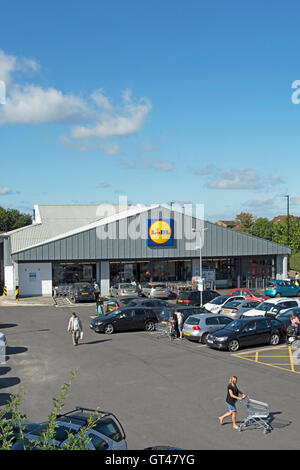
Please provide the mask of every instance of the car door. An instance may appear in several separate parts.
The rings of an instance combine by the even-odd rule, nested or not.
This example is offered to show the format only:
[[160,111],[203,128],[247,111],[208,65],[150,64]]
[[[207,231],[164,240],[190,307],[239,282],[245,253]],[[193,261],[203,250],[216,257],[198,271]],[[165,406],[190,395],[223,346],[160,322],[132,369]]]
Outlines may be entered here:
[[246,324],[244,328],[242,330],[239,336],[239,342],[241,347],[246,347],[258,344],[257,332],[256,327],[256,322],[255,320]]
[[112,448],[109,443],[107,438],[107,440],[106,441],[103,437],[92,431],[91,430],[88,434],[87,432],[87,437],[91,439],[87,446],[89,451],[90,450],[111,450]]
[[256,321],[257,341],[256,345],[257,344],[265,344],[269,342],[270,334],[270,327],[267,320],[264,318],[263,318]]
[[134,329],[134,321],[133,323],[134,311],[132,310],[127,310],[119,313],[119,314],[115,320],[116,324],[116,327],[118,331],[128,331]]
[[222,324],[221,326],[218,320],[218,317],[207,317],[205,320],[205,332],[210,333],[211,333],[223,328]]
[[[145,321],[147,316],[149,316],[144,309],[135,309],[133,313],[134,313],[133,318],[133,325],[132,329],[142,330],[145,326]],[[150,309],[149,312],[150,314]]]

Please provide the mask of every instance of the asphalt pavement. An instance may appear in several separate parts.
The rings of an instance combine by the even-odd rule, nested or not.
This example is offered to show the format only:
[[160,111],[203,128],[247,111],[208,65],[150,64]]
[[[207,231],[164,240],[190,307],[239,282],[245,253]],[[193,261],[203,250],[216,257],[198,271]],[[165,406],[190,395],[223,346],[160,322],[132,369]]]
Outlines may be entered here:
[[[229,353],[212,350],[205,346],[184,341],[171,343],[166,339],[158,339],[156,333],[139,332],[121,333],[110,336],[95,333],[89,329],[90,315],[94,314],[94,308],[75,306],[74,310],[78,312],[83,323],[85,336],[83,343],[77,347],[73,346],[70,334],[66,330],[72,309],[51,307],[0,307],[0,331],[6,334],[8,343],[6,364],[0,365],[0,406],[4,405],[10,394],[19,390],[21,386],[27,390],[22,407],[29,421],[38,422],[45,420],[51,409],[53,397],[58,396],[60,388],[70,377],[70,371],[79,367],[76,381],[72,385],[65,407],[66,412],[76,405],[113,411],[125,427],[129,449],[140,449],[150,446],[161,444],[190,449],[299,449],[300,421],[299,396],[299,375],[241,359]],[[227,380],[233,375],[237,375],[239,388],[253,398],[268,402],[271,407],[273,431],[265,436],[261,430],[252,427],[242,432],[234,431],[229,419],[220,427],[217,417],[227,411],[225,401]],[[246,408],[239,403],[238,422],[246,416]]]

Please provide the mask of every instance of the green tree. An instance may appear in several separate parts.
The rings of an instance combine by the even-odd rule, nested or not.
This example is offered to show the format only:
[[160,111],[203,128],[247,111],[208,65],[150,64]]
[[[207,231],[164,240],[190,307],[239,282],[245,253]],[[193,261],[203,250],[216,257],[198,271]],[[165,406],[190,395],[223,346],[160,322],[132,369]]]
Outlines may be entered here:
[[298,252],[300,249],[300,219],[294,218],[289,217],[289,231],[288,228],[288,221],[287,217],[279,222],[273,225],[273,241],[280,244],[287,246],[289,245],[292,249],[294,253]]
[[32,217],[28,214],[22,213],[15,209],[6,209],[6,210],[2,207],[0,207],[0,232],[5,232],[17,229],[32,223]]
[[241,212],[241,213],[237,215],[235,219],[238,225],[237,230],[238,230],[245,233],[251,234],[252,232],[253,225],[255,221],[256,217],[253,214],[245,212]]
[[261,217],[256,219],[252,225],[251,230],[251,234],[258,237],[268,240],[272,241],[273,231],[273,222],[266,218]]

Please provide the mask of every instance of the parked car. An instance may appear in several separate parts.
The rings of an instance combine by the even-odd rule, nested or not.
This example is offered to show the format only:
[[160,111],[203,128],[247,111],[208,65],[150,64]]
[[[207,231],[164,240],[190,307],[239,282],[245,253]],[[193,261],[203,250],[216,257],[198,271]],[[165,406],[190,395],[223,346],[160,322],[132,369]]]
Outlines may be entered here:
[[[123,428],[120,422],[115,415],[109,412],[99,411],[77,407],[76,409],[62,415],[59,415],[56,421],[57,426],[55,430],[54,442],[57,448],[63,448],[67,445],[69,432],[77,436],[80,429],[88,426],[88,421],[91,414],[95,417],[101,416],[92,429],[86,433],[91,440],[86,444],[87,450],[127,450],[126,436]],[[45,430],[47,423],[42,423],[25,435],[25,448],[34,449],[34,443],[29,441],[39,441],[41,432]],[[24,450],[24,442],[20,439],[12,446],[12,450]]]
[[261,302],[267,299],[268,298],[266,295],[262,295],[258,293],[255,289],[241,288],[237,288],[233,289],[227,294],[231,296],[238,295],[243,296],[248,300],[260,301]]
[[141,295],[149,298],[168,299],[170,295],[170,292],[165,283],[157,282],[151,282],[147,283],[143,283],[141,286],[141,291],[140,293]]
[[151,308],[125,307],[117,310],[103,317],[97,317],[91,320],[90,327],[93,330],[98,333],[112,334],[116,332],[138,330],[153,331],[158,320],[157,316]]
[[299,296],[300,298],[300,286],[298,286],[293,282],[295,281],[281,280],[273,280],[269,282],[268,282],[267,286],[265,290],[265,294],[270,297],[290,297]]
[[300,300],[297,298],[293,299],[287,298],[273,298],[266,301],[258,305],[256,308],[249,310],[242,315],[245,317],[262,316],[269,315],[276,316],[279,312],[283,312],[291,308],[300,306]]
[[215,332],[207,336],[207,346],[221,350],[227,350],[234,352],[238,351],[240,348],[260,345],[265,344],[277,345],[284,336],[284,329],[282,324],[277,319],[267,318],[242,318],[234,321],[230,323],[223,329]]
[[127,307],[130,303],[131,306],[131,302],[136,299],[135,298],[129,297],[127,297],[122,298],[113,298],[104,300],[103,305],[105,314],[107,314],[119,309]]
[[75,283],[71,286],[69,296],[71,301],[75,302],[75,303],[83,301],[87,301],[91,302],[95,301],[95,298],[94,289],[92,285],[88,283],[80,282],[82,283]]
[[165,300],[160,299],[139,298],[135,298],[128,302],[127,305],[129,307],[142,307],[150,308],[157,314],[159,314],[168,308],[170,308],[174,307],[174,305],[169,303]]
[[129,283],[118,283],[113,285],[110,289],[110,293],[112,297],[117,297],[121,298],[126,297],[138,297],[138,291],[137,287]]
[[255,300],[239,299],[241,300],[235,300],[224,303],[226,304],[221,308],[220,313],[225,315],[229,317],[233,320],[237,319],[244,315],[245,313],[246,312],[254,308],[260,304],[262,302]]
[[[200,306],[201,300],[200,291],[196,290],[187,290],[182,292],[178,295],[177,300],[176,302],[179,304],[183,304],[193,306]],[[203,305],[220,296],[221,295],[217,292],[212,290],[206,290],[202,292],[202,301]]]
[[300,307],[295,307],[284,312],[280,312],[276,315],[276,319],[282,323],[284,327],[285,332],[287,329],[291,324],[291,319],[290,319],[292,314],[296,315],[300,321]]
[[183,324],[190,315],[205,314],[209,313],[204,307],[181,305],[169,306],[161,312],[158,316],[158,322],[155,329],[160,330],[166,327],[166,326],[169,321],[170,315],[174,316],[175,322],[175,330],[178,336],[179,334],[177,321],[177,317],[175,314],[176,311],[180,311],[183,315]]
[[210,301],[204,304],[205,308],[212,313],[219,313],[225,305],[232,301],[239,300],[245,300],[245,297],[241,296],[232,296],[224,295],[226,296],[221,296],[217,297]]
[[223,315],[207,313],[191,315],[185,320],[183,331],[184,337],[191,341],[201,342],[202,344],[206,344],[206,341],[208,334],[216,331],[222,329],[232,321],[231,319]]

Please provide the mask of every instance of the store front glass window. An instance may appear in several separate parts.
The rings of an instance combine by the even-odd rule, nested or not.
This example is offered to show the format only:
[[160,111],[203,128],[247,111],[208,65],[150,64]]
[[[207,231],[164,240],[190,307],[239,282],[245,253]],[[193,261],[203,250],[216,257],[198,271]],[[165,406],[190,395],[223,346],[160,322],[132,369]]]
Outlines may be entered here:
[[96,279],[96,263],[77,263],[53,263],[53,271],[52,275],[53,281],[53,285],[57,286],[63,284],[72,284],[78,282],[91,282]]

